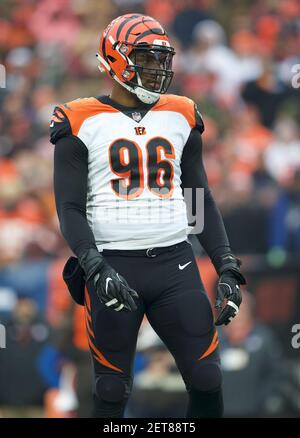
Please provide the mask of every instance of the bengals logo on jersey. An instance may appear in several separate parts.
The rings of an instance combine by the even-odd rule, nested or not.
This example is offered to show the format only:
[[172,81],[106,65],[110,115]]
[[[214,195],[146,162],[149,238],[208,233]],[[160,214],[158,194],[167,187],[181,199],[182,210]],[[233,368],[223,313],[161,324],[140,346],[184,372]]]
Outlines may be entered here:
[[147,128],[143,127],[138,126],[138,127],[133,128],[135,129],[135,134],[138,135],[146,135],[146,129]]
[[66,114],[63,109],[64,106],[68,108],[67,104],[60,106],[56,106],[54,109],[53,114],[50,121],[50,139],[51,143],[55,144],[58,140],[60,138],[72,134],[71,126],[68,118]]

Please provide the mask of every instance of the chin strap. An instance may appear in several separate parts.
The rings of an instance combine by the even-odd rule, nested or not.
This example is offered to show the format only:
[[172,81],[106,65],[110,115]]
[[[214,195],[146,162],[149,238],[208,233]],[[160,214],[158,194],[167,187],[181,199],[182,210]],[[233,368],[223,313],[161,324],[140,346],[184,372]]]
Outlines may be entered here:
[[150,104],[157,102],[160,96],[160,94],[148,91],[140,87],[136,87],[136,88],[133,92],[143,103]]

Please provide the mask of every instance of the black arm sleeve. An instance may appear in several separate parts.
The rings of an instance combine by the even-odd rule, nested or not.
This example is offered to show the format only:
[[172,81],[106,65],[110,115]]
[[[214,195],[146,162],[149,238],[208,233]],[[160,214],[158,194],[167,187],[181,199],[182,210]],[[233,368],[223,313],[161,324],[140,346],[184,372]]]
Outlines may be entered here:
[[94,236],[88,224],[86,216],[87,183],[88,167],[88,152],[86,147],[77,136],[69,135],[58,140],[55,145],[54,160],[54,187],[56,206],[60,224],[61,231],[68,244],[77,257],[78,257],[90,248],[96,248]]
[[[182,189],[187,188],[195,189],[198,188],[204,188],[204,230],[197,236],[202,246],[213,262],[215,258],[223,255],[231,251],[228,239],[220,212],[214,200],[208,185],[207,176],[204,167],[202,157],[202,141],[201,136],[198,130],[193,129],[184,148],[181,163],[182,179]],[[193,200],[196,199],[195,190],[193,190]]]

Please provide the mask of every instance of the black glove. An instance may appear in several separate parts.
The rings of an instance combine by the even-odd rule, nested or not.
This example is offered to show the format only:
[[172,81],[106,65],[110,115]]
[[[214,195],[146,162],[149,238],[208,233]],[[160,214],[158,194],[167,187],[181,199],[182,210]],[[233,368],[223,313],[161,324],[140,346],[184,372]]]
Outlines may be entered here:
[[92,248],[85,252],[79,259],[80,264],[85,272],[86,276],[86,281],[93,279],[96,292],[101,302],[105,304],[108,307],[116,311],[126,310],[133,311],[137,309],[137,306],[133,298],[138,298],[137,292],[131,288],[129,286],[125,279],[114,270],[105,260],[103,256],[99,253],[97,249]]
[[[240,260],[231,254],[226,254],[214,262],[216,269],[220,276],[217,289],[217,297],[215,307],[221,310],[214,325],[228,325],[237,314],[239,312],[239,308],[242,301],[242,297],[240,289],[240,284],[246,284],[246,281],[239,269],[241,264]],[[225,299],[227,300],[223,308],[223,304]]]

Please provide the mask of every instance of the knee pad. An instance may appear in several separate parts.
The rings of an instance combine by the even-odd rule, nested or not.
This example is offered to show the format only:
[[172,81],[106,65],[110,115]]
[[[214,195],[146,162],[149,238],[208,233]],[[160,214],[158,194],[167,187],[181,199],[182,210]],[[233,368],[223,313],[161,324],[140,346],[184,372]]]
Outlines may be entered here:
[[115,403],[119,403],[124,401],[128,397],[129,393],[129,386],[127,381],[119,376],[111,375],[103,375],[96,378],[95,388],[95,392],[98,398],[104,402]]
[[203,363],[199,362],[195,365],[190,378],[190,386],[189,390],[203,391],[205,392],[209,391],[213,391],[220,387],[222,383],[222,375],[220,365],[218,362],[207,362]]

